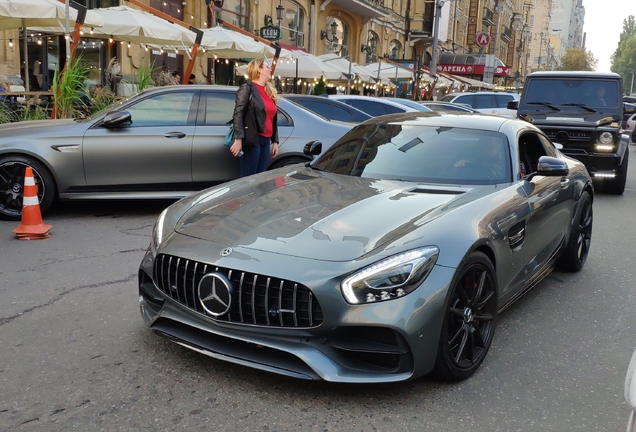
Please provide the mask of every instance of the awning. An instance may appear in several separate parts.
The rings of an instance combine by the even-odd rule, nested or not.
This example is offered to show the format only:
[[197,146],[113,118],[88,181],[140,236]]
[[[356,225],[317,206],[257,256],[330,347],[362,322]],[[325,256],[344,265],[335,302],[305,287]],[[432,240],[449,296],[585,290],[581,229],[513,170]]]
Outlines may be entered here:
[[281,43],[279,41],[278,44],[280,47],[289,51],[301,51],[305,53],[309,53],[308,52],[304,47],[298,47],[293,45]]

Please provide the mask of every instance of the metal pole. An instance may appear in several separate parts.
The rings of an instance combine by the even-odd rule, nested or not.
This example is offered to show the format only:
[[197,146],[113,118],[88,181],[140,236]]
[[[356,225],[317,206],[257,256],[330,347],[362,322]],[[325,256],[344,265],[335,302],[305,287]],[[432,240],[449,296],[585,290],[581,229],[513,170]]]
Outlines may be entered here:
[[29,64],[28,57],[28,41],[27,28],[23,27],[24,42],[23,43],[24,52],[25,66],[25,90],[28,91],[30,90],[29,85],[29,72],[28,68]]
[[632,77],[630,89],[630,95],[634,94],[633,93],[634,76],[634,69],[632,69]]
[[66,63],[67,65],[70,61],[71,56],[70,37],[70,0],[65,0],[65,35],[66,57]]
[[347,58],[349,61],[349,68],[347,78],[347,95],[351,94],[350,93],[351,74],[352,64],[351,59],[351,55],[350,53],[347,57]]
[[497,19],[496,23],[494,39],[493,46],[493,54],[495,57],[495,71],[497,67],[497,61],[496,63],[497,55],[497,48],[499,35],[500,17],[499,8],[500,8],[498,0],[496,0],[495,7],[495,12],[497,15]]
[[376,87],[375,96],[378,97],[380,84],[381,82],[380,74],[381,68],[381,60],[376,54],[376,58],[378,62],[378,71],[377,76],[378,82],[377,80]]
[[295,66],[295,70],[296,70],[295,74],[294,87],[294,94],[297,94],[298,92],[298,83],[297,85],[298,79],[298,63],[299,63],[297,58],[294,58]]
[[441,18],[441,14],[444,0],[436,0],[435,9],[434,27],[433,34],[433,39],[432,56],[430,68],[429,68],[431,76],[436,77],[437,59],[438,42],[439,32],[439,22]]

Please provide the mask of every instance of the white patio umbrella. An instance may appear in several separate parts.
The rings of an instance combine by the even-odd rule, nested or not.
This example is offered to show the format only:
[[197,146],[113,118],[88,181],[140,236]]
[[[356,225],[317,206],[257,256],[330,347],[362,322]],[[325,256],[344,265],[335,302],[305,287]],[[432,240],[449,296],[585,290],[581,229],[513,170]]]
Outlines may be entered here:
[[364,68],[370,73],[372,77],[377,78],[378,74],[378,65],[380,68],[380,78],[392,80],[390,79],[407,80],[413,78],[413,74],[411,71],[389,63],[381,62],[379,66],[377,62],[365,65]]
[[[102,38],[112,38],[119,41],[131,42],[162,46],[171,45],[182,45],[190,48],[195,44],[196,35],[193,31],[145,11],[136,9],[126,6],[118,6],[109,8],[93,9],[95,13],[102,17],[104,21],[102,27],[94,28],[91,37]],[[207,44],[212,47],[216,43],[212,40],[208,40]]]
[[[342,73],[338,70],[328,65],[316,56],[297,50],[291,51],[292,59],[281,59],[278,63],[273,76],[284,78],[318,78],[323,77],[329,80],[336,80],[342,78]],[[237,66],[237,72],[243,76],[246,72],[246,65]]]
[[363,67],[354,62],[351,62],[347,59],[339,56],[333,53],[332,53],[322,55],[317,57],[330,66],[339,70],[344,74],[349,74],[349,70],[351,70],[351,73],[357,75],[359,79],[367,83],[375,82],[372,78],[372,74],[367,70]]
[[[276,50],[272,47],[240,33],[220,26],[216,26],[208,29],[203,29],[204,35],[201,45],[206,51],[207,55],[215,55],[219,57],[231,59],[234,58],[273,58]],[[280,58],[286,58],[291,59],[291,54],[289,50],[281,49]],[[275,73],[279,73],[276,68]]]
[[[7,30],[28,27],[59,27],[63,30],[65,26],[66,15],[65,10],[65,4],[56,0],[0,0],[0,30]],[[103,23],[103,18],[89,10],[87,12],[84,25],[90,27],[100,27]],[[74,26],[77,16],[78,11],[70,6],[69,11],[69,18],[71,22],[71,26]]]

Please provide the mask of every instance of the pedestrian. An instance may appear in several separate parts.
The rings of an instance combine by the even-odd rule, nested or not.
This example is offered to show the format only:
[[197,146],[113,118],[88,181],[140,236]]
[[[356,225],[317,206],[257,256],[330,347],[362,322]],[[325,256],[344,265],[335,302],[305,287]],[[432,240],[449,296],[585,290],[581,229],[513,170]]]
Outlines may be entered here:
[[278,98],[277,91],[271,83],[271,67],[265,59],[253,59],[247,66],[248,81],[237,89],[233,121],[235,141],[229,149],[235,157],[240,156],[240,176],[242,177],[264,171],[270,157],[275,158],[278,154],[278,134],[276,114]]
[[194,74],[190,74],[190,76],[188,84],[195,84],[196,75]]
[[175,80],[177,84],[181,84],[181,77],[178,71],[173,71],[171,74],[174,79]]

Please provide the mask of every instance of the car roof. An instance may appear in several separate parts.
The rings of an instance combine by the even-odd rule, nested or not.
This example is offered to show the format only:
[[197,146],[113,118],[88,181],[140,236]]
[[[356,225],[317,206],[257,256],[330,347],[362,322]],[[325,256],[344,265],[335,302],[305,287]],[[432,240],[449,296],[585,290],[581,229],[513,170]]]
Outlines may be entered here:
[[533,126],[523,120],[506,118],[505,117],[484,115],[478,113],[462,112],[458,111],[453,113],[443,112],[412,112],[384,115],[367,120],[364,124],[412,124],[417,122],[423,125],[445,126],[490,131],[500,131],[505,124],[513,122],[525,126]]
[[416,109],[384,98],[379,98],[367,96],[357,95],[329,95],[328,97],[335,100],[346,99],[369,100],[386,104],[392,106],[406,109],[416,111]]
[[547,77],[556,78],[600,78],[617,79],[622,77],[619,74],[613,73],[590,71],[537,71],[539,72],[534,72],[528,75],[527,79],[532,78],[549,78]]
[[494,90],[490,90],[488,91],[472,91],[462,92],[450,93],[446,95],[444,95],[444,97],[453,96],[458,96],[472,94],[507,94],[515,96],[519,96],[519,94],[513,91],[508,91],[504,90],[500,91]]

